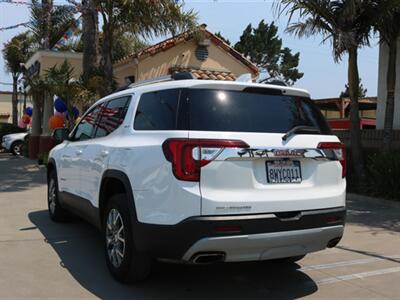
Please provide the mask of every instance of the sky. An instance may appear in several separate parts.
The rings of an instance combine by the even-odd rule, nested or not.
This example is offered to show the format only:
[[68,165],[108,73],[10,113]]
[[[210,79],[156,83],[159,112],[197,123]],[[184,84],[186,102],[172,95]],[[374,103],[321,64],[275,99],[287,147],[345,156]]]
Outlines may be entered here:
[[[199,23],[207,23],[207,29],[212,32],[220,32],[234,44],[238,41],[245,27],[250,23],[255,27],[263,19],[268,23],[274,22],[279,28],[279,35],[283,41],[283,47],[290,47],[294,53],[300,52],[300,61],[299,70],[304,73],[304,77],[296,82],[295,87],[303,88],[309,91],[314,99],[323,98],[338,97],[347,82],[347,56],[339,63],[334,63],[330,42],[321,45],[322,38],[318,36],[301,39],[286,33],[287,18],[283,16],[277,17],[273,8],[273,1],[263,0],[184,0],[185,9],[192,9],[198,13]],[[361,49],[359,55],[359,70],[363,85],[368,89],[367,96],[376,96],[377,92],[378,70],[378,60],[379,48],[377,39],[372,39],[370,47]],[[27,6],[0,2],[0,27],[10,26],[15,24],[29,21],[29,10]],[[0,31],[0,47],[18,33],[27,29],[23,27],[17,29]],[[3,58],[0,56],[0,82],[11,82],[11,77],[5,70]],[[11,86],[0,84],[0,90],[11,90]],[[157,37],[153,42],[161,41],[164,37]],[[56,0],[54,4],[63,4],[61,0]]]

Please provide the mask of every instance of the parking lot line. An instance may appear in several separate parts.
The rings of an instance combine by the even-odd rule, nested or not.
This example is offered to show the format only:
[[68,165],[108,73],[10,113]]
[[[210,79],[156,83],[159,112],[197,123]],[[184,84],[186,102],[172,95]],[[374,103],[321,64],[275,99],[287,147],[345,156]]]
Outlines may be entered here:
[[[314,265],[302,267],[300,270],[303,271],[318,270],[335,268],[340,267],[350,266],[353,265],[366,264],[385,260],[385,258],[382,258],[375,257],[371,258],[361,259],[354,260],[342,261],[331,263]],[[387,258],[394,259],[400,259],[400,255],[390,255],[392,256],[387,256]]]
[[315,283],[319,285],[330,284],[339,282],[365,278],[375,276],[400,272],[400,267],[391,267],[393,268],[377,269],[379,270],[364,272],[351,274],[338,276],[329,277],[320,279],[321,280],[316,280]]

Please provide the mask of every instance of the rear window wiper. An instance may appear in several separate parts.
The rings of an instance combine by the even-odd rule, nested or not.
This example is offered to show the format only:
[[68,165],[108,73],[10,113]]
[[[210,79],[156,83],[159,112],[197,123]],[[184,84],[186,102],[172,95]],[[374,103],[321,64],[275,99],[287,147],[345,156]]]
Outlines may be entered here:
[[285,141],[291,136],[297,133],[302,132],[310,132],[321,133],[320,129],[317,128],[312,126],[298,125],[300,126],[296,126],[291,129],[283,136],[282,135],[282,140]]

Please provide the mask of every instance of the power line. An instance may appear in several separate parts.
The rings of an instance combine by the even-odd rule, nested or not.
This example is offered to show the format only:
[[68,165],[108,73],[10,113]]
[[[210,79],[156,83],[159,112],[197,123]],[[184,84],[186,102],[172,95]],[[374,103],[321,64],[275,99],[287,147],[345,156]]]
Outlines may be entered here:
[[[34,3],[28,1],[22,0],[0,0],[0,4],[3,3],[7,4],[20,5],[33,6],[33,5],[37,6],[41,6],[43,4],[39,3],[33,4]],[[31,22],[24,22],[18,24],[2,27],[0,27],[0,31],[2,31],[14,29],[22,26],[27,27],[31,24],[33,23]],[[79,9],[79,4],[71,0],[68,2],[73,4],[56,4],[52,5],[55,7],[69,7],[74,8],[77,12]]]
[[0,31],[3,31],[17,28],[22,26],[26,27],[30,24],[32,23],[30,22],[24,22],[22,23],[21,23],[9,26],[4,27],[0,27]]

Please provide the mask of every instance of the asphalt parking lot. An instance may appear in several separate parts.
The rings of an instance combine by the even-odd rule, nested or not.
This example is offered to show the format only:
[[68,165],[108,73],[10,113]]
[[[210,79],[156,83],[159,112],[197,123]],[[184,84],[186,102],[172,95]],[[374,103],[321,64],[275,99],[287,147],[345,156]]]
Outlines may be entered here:
[[289,299],[297,298],[354,299],[400,299],[400,203],[374,201],[351,195],[348,200],[348,220],[344,238],[338,247],[309,255],[297,264],[285,266],[270,262],[242,263],[205,266],[191,266],[167,264],[157,264],[151,279],[136,285],[123,285],[114,281],[108,273],[103,256],[101,238],[96,229],[79,220],[64,224],[54,224],[49,220],[46,209],[45,169],[28,160],[0,153],[0,298],[34,297],[82,298],[187,299],[236,299],[270,298]]

